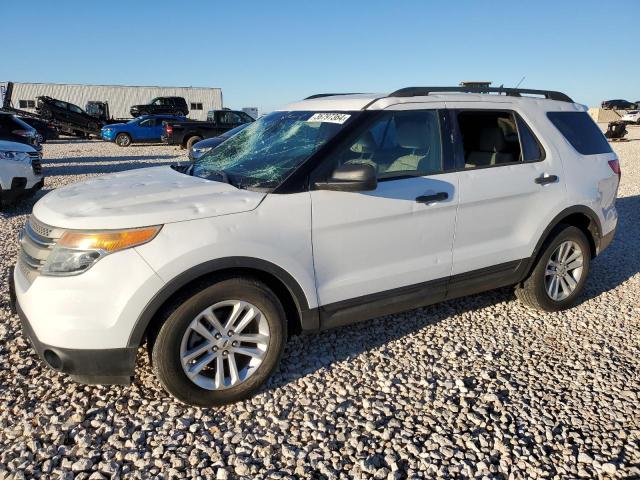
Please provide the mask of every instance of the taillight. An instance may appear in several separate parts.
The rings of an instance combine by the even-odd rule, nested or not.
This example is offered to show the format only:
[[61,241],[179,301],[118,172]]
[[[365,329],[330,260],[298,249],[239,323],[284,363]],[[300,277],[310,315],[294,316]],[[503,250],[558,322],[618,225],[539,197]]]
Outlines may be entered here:
[[608,161],[608,163],[613,172],[618,175],[619,179],[621,176],[621,171],[620,164],[618,159],[614,160],[612,160]]
[[168,135],[172,135],[173,133],[173,127],[171,125],[167,124],[165,126],[165,130]]

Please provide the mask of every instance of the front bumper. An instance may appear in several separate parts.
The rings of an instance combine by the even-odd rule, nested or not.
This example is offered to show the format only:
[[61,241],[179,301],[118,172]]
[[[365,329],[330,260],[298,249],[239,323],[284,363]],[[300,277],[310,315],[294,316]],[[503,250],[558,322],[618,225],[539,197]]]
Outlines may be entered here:
[[27,182],[25,178],[20,177],[18,178],[14,178],[10,189],[6,190],[0,190],[0,204],[12,203],[22,197],[32,195],[42,188],[44,185],[44,178],[42,178],[32,186],[27,188],[26,186]]
[[10,298],[12,311],[18,314],[21,322],[23,335],[27,338],[40,358],[52,369],[70,375],[72,379],[80,383],[93,384],[130,384],[134,373],[137,348],[133,347],[106,349],[70,349],[51,346],[40,341],[34,331],[29,320],[17,300],[13,279],[13,266],[9,272]]

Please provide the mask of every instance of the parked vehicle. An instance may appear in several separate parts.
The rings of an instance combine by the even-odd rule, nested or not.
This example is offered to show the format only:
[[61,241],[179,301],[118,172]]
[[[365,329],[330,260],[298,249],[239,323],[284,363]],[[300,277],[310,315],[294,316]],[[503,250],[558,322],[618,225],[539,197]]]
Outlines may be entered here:
[[218,136],[244,123],[250,123],[255,120],[243,111],[222,110],[209,112],[207,122],[196,121],[174,122],[170,122],[165,125],[165,133],[161,139],[166,143],[172,145],[177,145],[190,150],[194,144],[204,139]]
[[15,114],[4,112],[0,112],[0,140],[22,143],[31,146],[40,152],[42,148],[37,139],[37,131],[32,127],[20,119]]
[[202,140],[196,143],[190,148],[188,156],[191,161],[193,161],[199,158],[206,153],[207,153],[225,141],[246,128],[248,126],[252,123],[245,123],[226,132],[218,136]]
[[110,113],[109,106],[108,102],[100,101],[88,101],[85,109],[87,113],[93,117],[98,119],[102,124],[125,123],[131,119],[121,119],[113,118]]
[[178,121],[186,120],[185,117],[178,117],[171,115],[145,115],[136,118],[126,123],[111,124],[103,127],[101,131],[102,140],[114,142],[121,147],[127,147],[133,143],[152,142],[160,142],[163,131],[163,122]]
[[499,287],[514,286],[517,297],[528,306],[545,311],[568,309],[580,299],[592,260],[612,242],[617,222],[615,203],[620,174],[618,158],[584,107],[560,92],[498,88],[427,87],[402,89],[390,94],[316,95],[263,117],[190,166],[145,168],[55,189],[37,203],[27,224],[15,274],[15,304],[25,331],[39,355],[50,366],[83,382],[128,383],[133,375],[138,347],[146,341],[155,373],[166,390],[183,402],[204,406],[228,403],[252,395],[276,368],[289,333],[330,328]]
[[141,105],[135,105],[130,108],[130,113],[134,118],[142,115],[161,114],[171,114],[177,116],[188,116],[189,110],[186,102],[183,97],[155,97],[149,104]]
[[623,138],[627,133],[626,126],[625,122],[621,121],[613,121],[608,124],[607,130],[604,134],[606,138],[611,139],[618,140]]
[[42,174],[40,155],[34,148],[26,144],[22,143],[0,140],[0,209],[22,197],[31,195],[44,186],[44,178]]
[[23,116],[19,116],[18,118],[36,130],[36,136],[38,143],[42,144],[49,140],[58,139],[59,137],[59,132],[56,126],[52,122],[48,122],[44,120],[35,117]]
[[98,119],[87,113],[76,105],[46,96],[39,96],[37,99],[37,105],[36,109],[39,115],[48,120],[52,120],[59,122],[61,130],[67,133],[79,136],[94,135],[99,134],[103,123]]
[[637,108],[635,104],[626,100],[618,99],[608,100],[602,102],[601,106],[603,109],[622,110],[632,109]]
[[627,124],[635,124],[640,125],[640,110],[631,110],[621,117],[621,121]]

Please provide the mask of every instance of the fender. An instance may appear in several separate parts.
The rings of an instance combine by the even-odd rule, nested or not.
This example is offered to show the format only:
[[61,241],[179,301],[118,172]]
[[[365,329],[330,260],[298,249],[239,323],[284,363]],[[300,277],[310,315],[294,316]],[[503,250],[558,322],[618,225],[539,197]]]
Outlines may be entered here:
[[309,309],[309,304],[302,288],[290,274],[280,267],[268,261],[256,258],[237,256],[211,260],[195,266],[180,274],[168,282],[164,286],[147,304],[139,316],[131,333],[127,346],[132,347],[137,347],[141,344],[146,330],[155,315],[164,303],[184,286],[203,276],[225,270],[237,268],[244,268],[262,272],[272,275],[285,285],[295,302],[300,318],[302,331],[318,330],[319,322],[317,309]]
[[595,230],[591,232],[591,234],[595,247],[594,257],[599,251],[599,247],[602,236],[602,227],[598,216],[592,209],[584,205],[576,205],[565,209],[556,215],[543,232],[535,247],[529,260],[529,264],[526,273],[530,272],[531,268],[534,266],[542,247],[548,238],[550,233],[568,216],[578,213],[583,214],[589,218]]

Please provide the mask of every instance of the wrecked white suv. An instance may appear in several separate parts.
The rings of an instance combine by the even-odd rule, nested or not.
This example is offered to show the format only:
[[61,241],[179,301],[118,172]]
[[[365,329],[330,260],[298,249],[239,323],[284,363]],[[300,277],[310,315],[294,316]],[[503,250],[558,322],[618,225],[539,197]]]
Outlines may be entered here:
[[55,190],[44,197],[35,206],[21,236],[21,249],[14,275],[16,308],[34,348],[48,365],[86,383],[126,383],[133,379],[137,348],[146,343],[156,375],[167,391],[185,403],[204,406],[231,402],[254,394],[276,368],[289,333],[324,329],[503,286],[514,286],[518,297],[528,306],[552,312],[575,304],[584,286],[592,259],[612,241],[617,221],[615,202],[620,173],[618,159],[584,108],[560,92],[505,89],[424,88],[406,88],[390,94],[315,95],[264,117],[187,167],[157,167],[104,176]]

